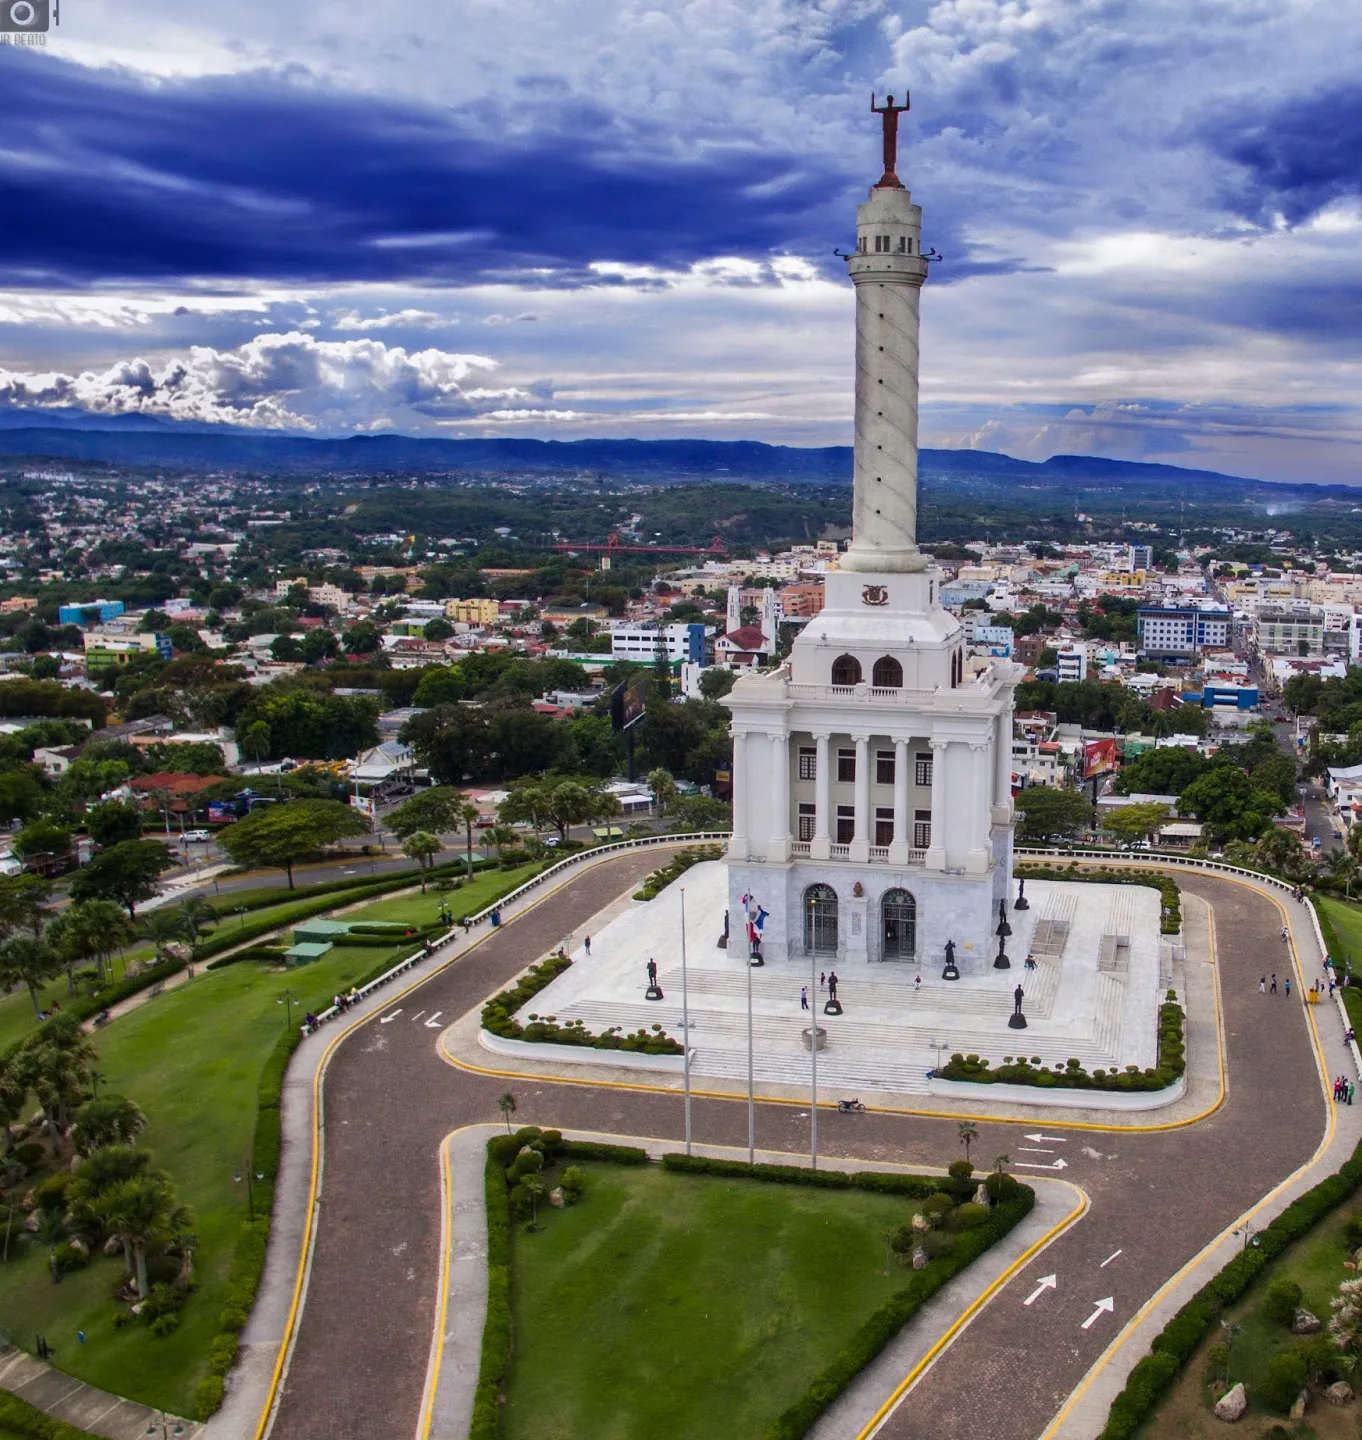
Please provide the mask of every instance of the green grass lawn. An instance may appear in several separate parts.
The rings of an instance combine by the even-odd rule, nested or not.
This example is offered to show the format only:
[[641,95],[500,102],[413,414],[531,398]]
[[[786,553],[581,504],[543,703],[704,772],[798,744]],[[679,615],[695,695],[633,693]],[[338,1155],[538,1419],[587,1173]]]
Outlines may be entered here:
[[639,1436],[750,1440],[802,1394],[813,1377],[878,1305],[904,1285],[906,1272],[896,1261],[887,1275],[885,1233],[911,1219],[914,1201],[869,1193],[678,1175],[652,1168],[589,1166],[586,1197],[573,1209],[547,1212],[541,1234],[514,1230],[512,1274],[515,1340],[504,1425],[506,1440],[635,1440]]
[[424,896],[418,892],[394,898],[383,898],[354,911],[347,910],[342,919],[348,921],[406,921],[418,924],[432,922],[438,918],[441,902],[445,903],[456,919],[466,914],[475,914],[489,905],[499,896],[517,887],[538,872],[539,865],[532,863],[506,871],[492,870],[460,884],[457,889],[441,892],[432,884]]
[[[1362,905],[1347,903],[1329,897],[1315,896],[1315,902],[1322,918],[1332,932],[1341,953],[1335,953],[1333,957],[1341,974],[1344,966],[1356,977],[1362,975]],[[1352,1026],[1362,1033],[1362,988],[1347,986],[1342,992],[1344,1003]]]
[[[292,994],[291,1018],[329,1006],[332,996],[411,953],[413,944],[337,947],[315,963],[285,973],[251,962],[206,972],[127,1013],[93,1035],[105,1089],[131,1096],[150,1118],[141,1142],[172,1175],[183,1199],[196,1213],[198,1291],[184,1311],[179,1331],[160,1339],[141,1326],[114,1329],[112,1292],[121,1275],[121,1261],[101,1258],[54,1286],[49,1279],[44,1251],[28,1246],[12,1249],[8,1265],[0,1265],[0,1325],[12,1331],[16,1342],[31,1349],[40,1331],[56,1349],[57,1366],[98,1387],[183,1414],[189,1413],[194,1386],[207,1370],[207,1345],[216,1333],[235,1239],[246,1210],[245,1186],[234,1182],[251,1145],[260,1072],[289,1014],[284,992]],[[433,891],[380,901],[345,915],[347,920],[410,920],[416,923],[436,917],[441,895]],[[533,865],[521,871],[494,872],[444,896],[455,910],[481,908],[534,872]],[[0,1024],[9,1019],[9,1007],[21,1001],[27,1020],[14,1026],[14,1039],[33,1023],[27,992],[2,1002]],[[85,1330],[86,1345],[77,1345],[76,1330]]]
[[[1350,1255],[1343,1236],[1344,1223],[1357,1208],[1346,1204],[1262,1271],[1242,1301],[1226,1312],[1222,1319],[1243,1327],[1232,1347],[1229,1366],[1229,1383],[1244,1382],[1250,1398],[1250,1416],[1261,1416],[1265,1424],[1283,1420],[1254,1398],[1272,1356],[1299,1341],[1287,1328],[1260,1313],[1269,1286],[1280,1277],[1294,1280],[1302,1289],[1301,1305],[1327,1323],[1340,1282],[1355,1275],[1342,1267]],[[1214,1397],[1209,1387],[1209,1347],[1224,1342],[1224,1333],[1217,1324],[1202,1343],[1157,1410],[1136,1433],[1144,1440],[1209,1440],[1224,1433],[1225,1425],[1212,1416]],[[1308,1424],[1290,1431],[1293,1437],[1332,1437],[1346,1433],[1351,1439],[1358,1434],[1354,1409],[1335,1410],[1318,1399],[1308,1410]],[[1263,1433],[1257,1425],[1251,1433]]]

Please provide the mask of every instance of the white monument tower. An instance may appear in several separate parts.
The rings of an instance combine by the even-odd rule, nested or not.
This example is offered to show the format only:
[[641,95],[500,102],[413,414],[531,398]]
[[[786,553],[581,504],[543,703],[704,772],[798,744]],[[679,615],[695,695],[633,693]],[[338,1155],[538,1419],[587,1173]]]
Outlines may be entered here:
[[965,679],[965,639],[959,622],[938,602],[942,576],[916,543],[919,301],[928,266],[921,250],[921,211],[895,174],[899,105],[882,105],[884,173],[858,208],[856,249],[846,260],[857,293],[853,538],[839,569],[826,575],[825,608],[804,628],[784,666],[740,678],[725,701],[733,714],[733,832],[728,853],[732,949],[744,954],[748,915],[760,917],[763,957],[772,962],[826,955],[830,965],[900,960],[921,967],[942,963],[950,940],[961,973],[981,973],[992,965],[999,901],[1010,900],[1013,823],[1011,760],[1013,692],[1022,671],[1000,660],[976,678]]

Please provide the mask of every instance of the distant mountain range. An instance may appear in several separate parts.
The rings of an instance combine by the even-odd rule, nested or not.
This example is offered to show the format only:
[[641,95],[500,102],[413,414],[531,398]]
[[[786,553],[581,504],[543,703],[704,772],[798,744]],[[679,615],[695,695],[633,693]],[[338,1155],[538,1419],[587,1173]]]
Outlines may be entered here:
[[[750,441],[593,439],[562,441],[515,438],[424,438],[396,434],[327,438],[192,425],[139,416],[93,417],[76,411],[0,411],[0,456],[83,461],[194,472],[229,472],[304,478],[324,474],[372,476],[490,471],[529,474],[588,475],[653,483],[737,482],[848,485],[853,471],[851,446],[793,447]],[[988,451],[923,449],[919,462],[924,488],[1019,487],[1075,499],[1083,491],[1107,492],[1131,486],[1131,501],[1176,502],[1180,496],[1221,504],[1356,501],[1357,492],[1347,487],[1255,481],[1210,471],[1072,455],[1031,462]]]

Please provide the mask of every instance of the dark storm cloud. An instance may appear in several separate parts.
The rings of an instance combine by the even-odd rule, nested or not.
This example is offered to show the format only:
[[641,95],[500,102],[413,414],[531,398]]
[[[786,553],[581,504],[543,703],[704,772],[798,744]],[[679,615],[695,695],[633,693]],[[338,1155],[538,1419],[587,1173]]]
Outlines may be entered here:
[[679,152],[671,136],[586,103],[559,100],[505,116],[485,106],[463,112],[329,90],[288,77],[258,74],[154,83],[120,72],[94,71],[17,51],[0,53],[0,201],[8,223],[0,228],[0,284],[51,284],[240,277],[296,282],[389,281],[456,283],[535,276],[541,284],[601,283],[585,267],[602,260],[673,269],[718,254],[759,259],[786,251],[824,257],[844,234],[849,191],[844,178],[801,156],[772,153],[737,136]]
[[1334,202],[1362,194],[1362,84],[1350,84],[1264,106],[1250,98],[1218,110],[1197,125],[1194,132],[1216,155],[1238,167],[1238,181],[1227,200],[1236,212],[1256,221],[1269,221],[1278,213],[1292,225],[1308,219]]

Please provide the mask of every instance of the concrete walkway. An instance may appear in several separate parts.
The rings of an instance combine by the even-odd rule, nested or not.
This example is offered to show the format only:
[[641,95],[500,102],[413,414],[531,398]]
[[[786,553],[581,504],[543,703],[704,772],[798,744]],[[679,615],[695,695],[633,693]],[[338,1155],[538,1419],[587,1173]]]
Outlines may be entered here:
[[[59,1371],[23,1351],[12,1347],[0,1351],[0,1389],[9,1391],[52,1418],[110,1440],[142,1440],[152,1429],[159,1434],[162,1412],[92,1387]],[[200,1435],[203,1427],[197,1423],[167,1414],[164,1418],[172,1428],[178,1423],[186,1440]]]

